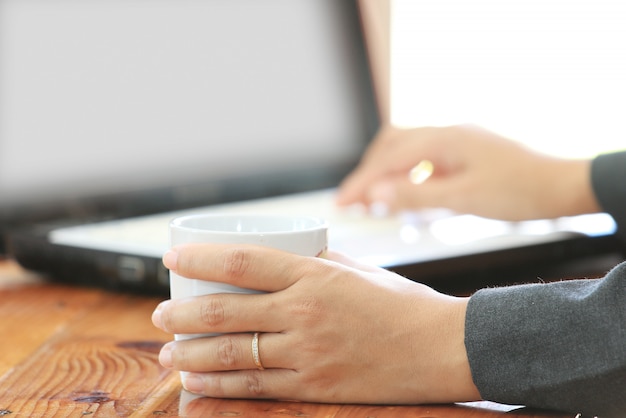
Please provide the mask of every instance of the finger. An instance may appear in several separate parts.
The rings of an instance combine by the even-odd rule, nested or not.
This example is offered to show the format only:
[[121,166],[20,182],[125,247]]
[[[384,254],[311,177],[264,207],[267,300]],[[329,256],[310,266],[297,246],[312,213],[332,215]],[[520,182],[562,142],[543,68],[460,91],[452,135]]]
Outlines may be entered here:
[[[406,163],[402,161],[398,161],[394,151],[397,147],[390,147],[382,151],[375,157],[362,161],[360,165],[340,183],[336,197],[336,203],[340,206],[347,206],[356,203],[369,203],[367,191],[373,182],[379,181],[393,175],[401,175],[406,171],[410,170],[411,162]],[[402,158],[406,160],[407,154],[405,151]]]
[[235,332],[244,332],[252,330],[278,332],[283,331],[285,321],[281,317],[281,311],[275,307],[283,303],[280,294],[245,294],[227,293],[197,296],[193,297],[169,300],[158,305],[153,314],[153,323],[159,328],[171,334],[197,334]]
[[[163,347],[159,356],[159,360],[164,367],[171,368],[181,371],[194,372],[207,372],[258,369],[259,367],[255,361],[253,343],[255,334],[244,333],[240,334],[226,334],[217,336],[176,341],[170,342]],[[259,333],[256,340],[256,351],[259,362],[264,369],[287,367],[289,355],[273,356],[272,353],[280,353],[280,340],[285,338],[282,334],[272,333]]]
[[339,185],[335,197],[335,204],[340,207],[346,207],[366,202],[365,197],[366,183],[359,178],[357,172],[353,170]]
[[374,180],[382,178],[391,170],[395,170],[393,156],[389,151],[396,148],[395,142],[402,142],[402,131],[389,127],[387,127],[380,132],[372,143],[365,152],[358,165],[340,184],[336,198],[336,203],[340,206],[347,206],[356,203],[367,203],[366,196],[366,190],[369,184]]
[[303,394],[301,389],[294,393],[302,385],[295,382],[299,377],[296,371],[285,369],[272,369],[268,370],[245,370],[229,372],[196,373],[188,374],[183,381],[183,386],[190,392],[210,397],[219,398],[260,399],[301,399],[306,400],[311,394]]
[[176,247],[166,253],[163,259],[165,266],[184,277],[226,283],[243,288],[271,292],[282,290],[292,285],[308,272],[315,270],[315,265],[321,260],[314,257],[304,257],[265,247],[248,245],[216,244],[188,244]]
[[[279,292],[263,294],[221,293],[169,300],[158,305],[153,314],[152,319],[155,326],[169,333],[176,334],[189,334],[246,332],[251,330],[269,332],[285,332],[289,321],[285,321],[285,316],[291,315],[286,312],[292,302],[293,293]],[[307,273],[309,278],[314,278],[309,282],[318,284],[324,281],[331,280],[339,271],[348,271],[346,267],[360,270],[361,272],[374,273],[383,270],[375,266],[359,262],[339,253],[329,251],[325,256],[325,260],[317,260],[318,266],[314,266]]]

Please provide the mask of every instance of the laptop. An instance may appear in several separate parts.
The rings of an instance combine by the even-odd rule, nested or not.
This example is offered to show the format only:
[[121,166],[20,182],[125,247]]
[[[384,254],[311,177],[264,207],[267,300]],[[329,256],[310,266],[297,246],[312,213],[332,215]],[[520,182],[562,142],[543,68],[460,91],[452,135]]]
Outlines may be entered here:
[[0,229],[3,252],[27,268],[47,274],[52,280],[133,292],[168,294],[168,273],[159,261],[168,246],[168,221],[179,215],[201,212],[301,214],[325,217],[330,223],[330,248],[422,281],[455,273],[558,257],[572,258],[616,248],[615,224],[607,214],[517,223],[508,223],[438,210],[405,213],[389,218],[373,217],[361,208],[337,209],[333,203],[336,185],[354,167],[380,124],[358,2],[347,0],[0,0]]

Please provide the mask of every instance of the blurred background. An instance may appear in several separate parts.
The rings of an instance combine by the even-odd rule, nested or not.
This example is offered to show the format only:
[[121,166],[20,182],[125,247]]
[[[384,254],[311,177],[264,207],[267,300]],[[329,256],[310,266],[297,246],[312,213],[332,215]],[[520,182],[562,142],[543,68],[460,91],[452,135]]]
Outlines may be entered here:
[[586,157],[605,151],[626,148],[626,126],[623,122],[623,114],[626,104],[626,2],[617,0],[391,0],[391,120],[399,126],[444,125],[469,122],[479,124],[547,152],[569,157]]
[[[0,0],[0,207],[10,200],[25,201],[30,196],[68,196],[90,190],[114,191],[139,189],[145,186],[175,184],[179,179],[255,173],[276,165],[298,170],[313,161],[350,162],[359,155],[373,127],[361,125],[363,111],[346,99],[362,96],[359,69],[346,65],[353,45],[333,17],[338,15],[332,0],[294,1],[160,0]],[[362,0],[374,6],[373,17],[390,21],[390,29],[379,38],[389,42],[390,53],[385,56],[391,122],[401,127],[476,123],[545,151],[566,157],[587,157],[626,146],[626,126],[623,122],[626,90],[626,3],[616,0]],[[319,16],[299,20],[282,16]],[[307,82],[288,74],[305,75]]]

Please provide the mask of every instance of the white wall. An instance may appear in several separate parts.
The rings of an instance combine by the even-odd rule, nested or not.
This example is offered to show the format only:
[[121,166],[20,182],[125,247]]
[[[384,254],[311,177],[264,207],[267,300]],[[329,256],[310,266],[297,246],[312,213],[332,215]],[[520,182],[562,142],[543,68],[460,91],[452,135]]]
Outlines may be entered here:
[[548,152],[569,156],[587,156],[608,150],[626,148],[626,126],[624,119],[626,104],[626,2],[615,0],[488,0],[478,1],[456,0],[393,0],[391,16],[392,22],[391,94],[392,122],[402,126],[441,125],[467,122],[476,123],[513,137]]

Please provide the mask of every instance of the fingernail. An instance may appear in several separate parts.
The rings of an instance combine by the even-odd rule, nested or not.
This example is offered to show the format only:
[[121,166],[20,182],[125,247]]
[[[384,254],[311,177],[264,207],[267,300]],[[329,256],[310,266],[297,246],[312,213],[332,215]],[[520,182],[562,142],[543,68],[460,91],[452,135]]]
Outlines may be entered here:
[[158,328],[163,329],[162,318],[162,311],[165,306],[170,302],[168,301],[163,301],[156,307],[152,315],[152,321],[154,325]]
[[201,378],[196,374],[190,373],[183,379],[183,387],[188,391],[194,393],[202,393],[204,389],[204,384]]
[[162,366],[166,368],[172,368],[173,364],[172,359],[172,347],[171,343],[166,343],[162,348],[159,354],[159,361]]
[[162,258],[163,263],[168,269],[172,270],[176,270],[177,266],[178,253],[172,250],[168,250],[163,256],[163,260]]

